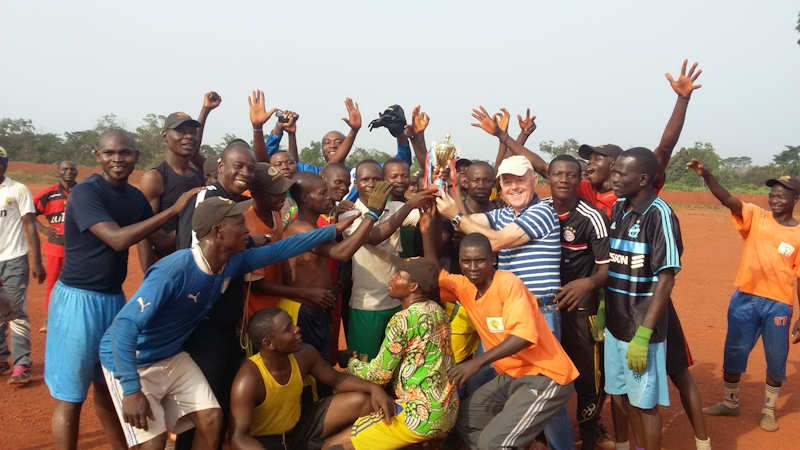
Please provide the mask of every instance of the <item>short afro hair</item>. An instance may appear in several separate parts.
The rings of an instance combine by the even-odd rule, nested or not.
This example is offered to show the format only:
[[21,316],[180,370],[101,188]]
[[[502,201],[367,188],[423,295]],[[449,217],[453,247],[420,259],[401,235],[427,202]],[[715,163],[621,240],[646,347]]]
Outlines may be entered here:
[[648,175],[649,180],[651,184],[658,172],[659,165],[658,160],[652,151],[643,147],[637,147],[626,150],[619,157],[627,157],[633,159],[636,167],[640,172],[640,173]]
[[274,318],[285,310],[275,307],[268,307],[258,311],[249,319],[248,330],[249,338],[256,348],[260,350],[260,346],[264,339],[270,338],[274,335],[275,329]]
[[580,175],[583,169],[580,163],[577,159],[572,156],[568,154],[563,154],[556,157],[549,163],[548,172],[548,176],[550,175],[554,163],[561,161],[572,163],[576,165],[578,175]]
[[491,242],[489,240],[486,236],[480,233],[470,233],[463,238],[460,244],[460,248],[475,248],[483,250],[487,254],[485,255],[491,256],[492,250]]

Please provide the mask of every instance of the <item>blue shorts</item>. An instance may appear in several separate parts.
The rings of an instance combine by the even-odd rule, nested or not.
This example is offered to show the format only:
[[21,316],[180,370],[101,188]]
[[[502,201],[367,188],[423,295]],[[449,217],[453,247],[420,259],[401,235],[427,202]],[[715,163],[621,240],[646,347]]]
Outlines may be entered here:
[[792,306],[778,301],[741,292],[737,289],[731,298],[728,313],[728,328],[725,344],[723,369],[729,373],[741,374],[745,372],[749,355],[761,335],[763,343],[767,365],[767,375],[776,382],[786,381],[785,369],[788,355],[792,313]]
[[649,344],[647,368],[644,372],[635,372],[628,368],[627,353],[629,343],[616,339],[606,327],[605,332],[605,350],[604,355],[605,377],[605,390],[608,394],[617,395],[627,395],[631,405],[641,409],[651,409],[658,405],[669,406],[669,398],[666,367],[666,342],[654,343]]
[[48,338],[46,342],[45,365],[45,382],[49,388],[52,396],[58,400],[77,403],[85,401],[91,382],[106,384],[99,359],[99,347],[101,339],[117,314],[126,303],[124,293],[106,294],[69,287],[58,282],[53,289],[50,300],[48,319]]

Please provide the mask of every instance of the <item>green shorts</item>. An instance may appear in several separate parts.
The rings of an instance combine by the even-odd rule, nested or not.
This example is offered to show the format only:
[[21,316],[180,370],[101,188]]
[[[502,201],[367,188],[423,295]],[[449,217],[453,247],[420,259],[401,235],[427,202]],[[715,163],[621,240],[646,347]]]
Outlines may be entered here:
[[403,308],[399,306],[394,308],[380,311],[369,311],[350,308],[349,328],[347,336],[347,340],[348,348],[356,351],[359,359],[366,362],[375,358],[385,337],[385,331],[388,324],[393,315]]

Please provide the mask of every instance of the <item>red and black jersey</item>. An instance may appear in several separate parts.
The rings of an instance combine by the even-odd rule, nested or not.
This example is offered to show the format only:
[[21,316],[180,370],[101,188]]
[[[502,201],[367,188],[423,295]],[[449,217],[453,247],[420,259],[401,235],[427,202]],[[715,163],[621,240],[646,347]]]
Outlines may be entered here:
[[46,215],[50,227],[56,229],[59,235],[57,239],[49,238],[43,249],[46,254],[53,256],[64,256],[64,221],[66,206],[66,202],[69,194],[60,183],[43,190],[36,195],[34,199],[34,204],[38,215]]

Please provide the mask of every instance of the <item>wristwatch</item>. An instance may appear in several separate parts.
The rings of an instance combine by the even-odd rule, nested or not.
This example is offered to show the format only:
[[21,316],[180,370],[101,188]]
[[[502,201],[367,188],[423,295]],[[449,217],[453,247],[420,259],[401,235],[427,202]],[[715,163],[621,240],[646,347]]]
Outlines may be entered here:
[[457,227],[459,226],[462,215],[463,214],[459,213],[451,219],[451,224],[454,226],[452,227]]

